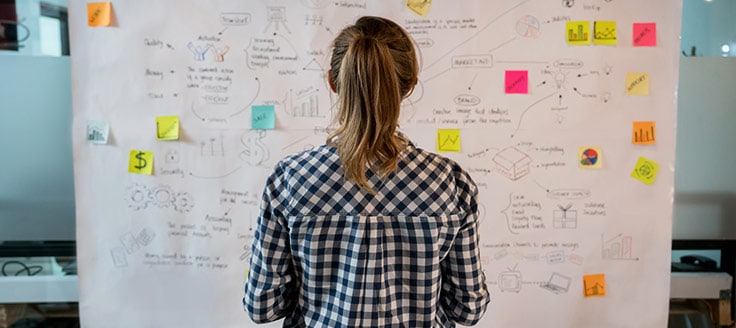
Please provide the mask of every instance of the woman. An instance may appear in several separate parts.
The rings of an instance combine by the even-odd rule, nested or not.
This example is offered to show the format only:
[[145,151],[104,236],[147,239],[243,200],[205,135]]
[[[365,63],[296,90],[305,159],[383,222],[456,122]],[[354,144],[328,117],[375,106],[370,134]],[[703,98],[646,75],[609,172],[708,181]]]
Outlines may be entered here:
[[285,317],[284,327],[453,327],[456,323],[473,326],[485,312],[489,297],[479,259],[477,189],[469,175],[456,162],[416,147],[397,130],[401,101],[410,94],[417,82],[418,64],[414,44],[404,29],[386,18],[361,17],[354,25],[344,28],[333,42],[329,82],[339,98],[338,127],[323,146],[285,158],[277,164],[266,184],[252,252],[250,272],[245,288],[244,308],[255,322],[269,322]]

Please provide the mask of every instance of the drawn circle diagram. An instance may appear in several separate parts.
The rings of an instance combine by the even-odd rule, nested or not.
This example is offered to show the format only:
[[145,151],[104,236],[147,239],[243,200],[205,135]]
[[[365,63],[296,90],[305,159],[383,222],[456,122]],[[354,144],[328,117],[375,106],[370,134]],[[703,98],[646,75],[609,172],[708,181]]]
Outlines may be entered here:
[[525,15],[519,19],[516,23],[516,27],[515,28],[517,33],[521,36],[531,38],[537,38],[540,34],[540,24],[539,20],[535,17],[530,15]]
[[583,151],[581,157],[581,165],[586,166],[591,166],[595,165],[598,161],[598,153],[593,149],[588,148]]
[[655,170],[649,163],[645,163],[638,167],[637,170],[638,175],[644,178],[651,178]]

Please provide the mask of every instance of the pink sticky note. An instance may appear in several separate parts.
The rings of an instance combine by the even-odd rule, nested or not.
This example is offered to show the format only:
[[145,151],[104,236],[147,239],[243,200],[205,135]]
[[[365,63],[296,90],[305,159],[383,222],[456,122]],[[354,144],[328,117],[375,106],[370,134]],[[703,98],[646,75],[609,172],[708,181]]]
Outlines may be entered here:
[[633,46],[637,47],[648,46],[656,46],[657,40],[656,23],[633,23]]
[[528,94],[528,71],[505,71],[505,90],[506,94]]

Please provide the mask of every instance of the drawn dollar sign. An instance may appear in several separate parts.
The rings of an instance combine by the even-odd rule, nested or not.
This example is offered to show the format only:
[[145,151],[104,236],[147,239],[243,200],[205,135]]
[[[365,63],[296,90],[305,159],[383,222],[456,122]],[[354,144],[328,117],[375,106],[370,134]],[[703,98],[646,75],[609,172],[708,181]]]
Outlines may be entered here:
[[140,151],[138,153],[135,157],[138,161],[138,165],[134,166],[137,170],[141,170],[147,166],[147,162],[145,158],[143,158],[144,153]]
[[257,132],[252,132],[242,137],[241,141],[245,147],[245,150],[240,154],[241,159],[254,166],[260,165],[267,160],[269,155],[266,146],[261,140],[266,136],[265,131],[259,131]]

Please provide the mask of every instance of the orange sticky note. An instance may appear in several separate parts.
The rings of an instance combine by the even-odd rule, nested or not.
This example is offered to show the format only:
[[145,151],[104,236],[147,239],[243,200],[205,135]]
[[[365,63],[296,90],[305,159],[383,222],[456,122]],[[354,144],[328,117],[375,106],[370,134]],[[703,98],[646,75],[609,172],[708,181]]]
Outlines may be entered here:
[[656,23],[633,23],[633,46],[638,47],[643,47],[648,46],[652,47],[657,45],[657,40]]
[[652,144],[656,143],[656,132],[655,128],[656,126],[656,122],[650,121],[641,121],[639,122],[633,122],[632,139],[632,144],[638,144],[643,145]]
[[584,293],[584,297],[601,297],[606,295],[606,291],[605,274],[594,274],[590,275],[583,275]]
[[87,4],[88,22],[88,26],[98,27],[99,26],[110,26],[111,22],[111,13],[112,9],[111,2],[91,2]]

